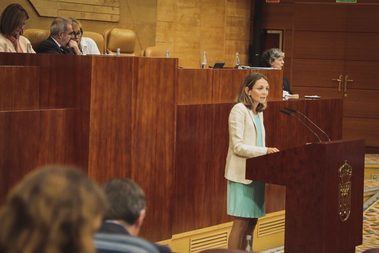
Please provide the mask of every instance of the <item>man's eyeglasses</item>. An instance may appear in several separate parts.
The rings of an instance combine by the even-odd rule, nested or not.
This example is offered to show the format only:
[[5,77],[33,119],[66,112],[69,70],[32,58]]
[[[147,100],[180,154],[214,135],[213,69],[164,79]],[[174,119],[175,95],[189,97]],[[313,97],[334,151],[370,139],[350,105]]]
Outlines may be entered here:
[[79,37],[83,34],[79,31],[77,32],[72,31],[74,32],[69,33],[70,36],[75,37]]

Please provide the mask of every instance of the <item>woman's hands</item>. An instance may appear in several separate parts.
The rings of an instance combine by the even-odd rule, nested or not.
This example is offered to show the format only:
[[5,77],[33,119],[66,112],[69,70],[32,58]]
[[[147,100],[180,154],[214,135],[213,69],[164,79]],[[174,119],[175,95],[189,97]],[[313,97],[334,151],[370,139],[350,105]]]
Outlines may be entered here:
[[79,46],[77,42],[75,40],[71,39],[68,44],[69,47],[73,49],[76,55],[80,55],[82,54],[79,48]]
[[271,154],[274,153],[279,152],[279,149],[278,149],[274,147],[268,147],[267,150],[267,154]]

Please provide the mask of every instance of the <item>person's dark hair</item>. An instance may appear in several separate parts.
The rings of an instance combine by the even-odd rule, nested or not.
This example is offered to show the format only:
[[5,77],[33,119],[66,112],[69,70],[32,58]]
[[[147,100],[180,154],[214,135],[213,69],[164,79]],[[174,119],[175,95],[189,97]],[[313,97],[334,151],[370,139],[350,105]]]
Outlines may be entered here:
[[[249,90],[251,90],[258,80],[263,79],[267,81],[268,81],[267,77],[265,75],[258,73],[249,73],[251,74],[247,75],[242,83],[241,87],[241,91],[237,100],[237,102],[243,103],[247,108],[252,109],[253,107],[253,101],[251,97],[246,93],[245,89],[247,86]],[[256,112],[261,112],[266,108],[267,104],[263,103],[265,104],[259,103],[256,108]]]
[[21,182],[10,191],[4,205],[0,210],[0,252],[13,253],[27,252],[32,253],[94,253],[92,238],[96,228],[94,224],[101,219],[107,207],[105,195],[99,186],[78,169],[59,166],[48,166],[33,171],[23,178]]
[[284,57],[284,52],[283,52],[278,48],[272,48],[267,50],[262,54],[261,59],[261,66],[264,67],[271,67],[272,62],[273,62],[277,59],[281,57]]
[[27,12],[20,4],[14,3],[9,5],[4,9],[4,10],[1,15],[0,22],[0,32],[3,34],[7,35],[11,35],[15,31],[17,27],[22,26],[25,21],[30,18]]
[[114,179],[105,184],[104,189],[106,195],[110,206],[104,218],[112,220],[121,220],[125,222],[130,225],[133,225],[137,220],[140,215],[141,211],[146,208],[146,200],[145,195],[143,191],[139,185],[130,179]]

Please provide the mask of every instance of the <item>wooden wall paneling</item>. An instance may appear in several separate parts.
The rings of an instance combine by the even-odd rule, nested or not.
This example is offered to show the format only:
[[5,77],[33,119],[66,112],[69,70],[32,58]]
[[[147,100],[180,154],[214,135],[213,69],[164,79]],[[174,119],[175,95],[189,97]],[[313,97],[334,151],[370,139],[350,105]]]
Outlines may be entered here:
[[348,77],[354,81],[348,83],[348,93],[352,89],[375,90],[379,90],[379,80],[377,77],[377,71],[379,68],[379,61],[366,61],[363,59],[359,61],[345,61],[345,73]]
[[28,109],[30,110],[39,108],[39,68],[34,66],[0,66],[0,110],[17,110]]
[[213,76],[213,103],[227,103],[236,102],[241,89],[241,85],[245,77],[250,73],[255,73],[253,72],[264,74],[268,79],[270,85],[269,100],[278,99],[282,100],[282,85],[283,81],[282,71],[274,70],[269,70],[255,69],[247,70],[225,69],[221,69],[219,70],[215,69]]
[[225,59],[226,67],[234,67],[235,57],[235,56],[237,52],[239,53],[241,65],[247,65],[248,63],[249,40],[235,40],[229,39],[231,40],[225,40]]
[[[90,120],[91,92],[91,87],[93,80],[93,71],[94,73],[93,65],[94,59],[100,56],[81,56],[79,57],[75,57],[71,64],[75,67],[70,71],[70,75],[72,75],[73,79],[72,81],[74,85],[73,95],[75,108],[78,108],[75,113],[76,119],[76,127],[75,136],[76,144],[78,148],[77,154],[78,158],[78,162],[82,168],[89,169],[89,152],[90,144],[89,140],[90,136]],[[106,73],[103,73],[101,69],[97,69],[97,71],[106,75]]]
[[343,124],[343,139],[357,139],[361,138],[365,139],[366,146],[373,147],[379,147],[379,131],[378,133],[379,125],[379,119],[364,118],[360,118],[344,117]]
[[178,69],[177,85],[177,89],[176,102],[178,105],[191,104],[202,104],[211,103],[212,99],[212,89],[213,91],[212,80],[214,71],[210,69],[203,70],[195,69]]
[[[336,100],[332,100],[293,100],[280,102],[276,101],[270,102],[264,114],[264,119],[266,131],[266,146],[277,147],[281,150],[303,145],[308,142],[317,142],[317,138],[300,123],[296,118],[280,113],[280,109],[287,107],[298,110],[304,113],[324,130],[325,130],[334,141],[342,138],[342,100],[338,99]],[[265,204],[267,213],[282,210],[285,208],[285,187],[278,185],[270,184],[266,184],[266,202]],[[329,121],[325,120],[325,112],[327,111],[337,116]]]
[[285,199],[286,189],[285,187],[281,185],[271,184],[266,183],[265,188],[265,210],[266,214],[283,210],[285,209]]
[[[370,90],[352,89],[348,89],[346,98],[344,96],[344,115],[348,117],[358,117],[371,118],[375,118],[379,119],[379,106],[378,104],[379,90]],[[365,101],[365,105],[362,107],[362,100]]]
[[[229,27],[227,25],[225,13],[225,1],[221,0],[205,0],[199,1],[200,17],[201,17],[200,24],[200,51],[207,51],[208,55],[208,65],[214,65],[215,62],[225,61],[224,48],[225,50],[225,35]],[[244,29],[244,26],[240,26],[239,29]],[[242,35],[241,33],[238,34]]]
[[[44,110],[40,112],[40,132],[41,132],[39,141],[40,149],[38,158],[39,164],[43,165],[44,164],[56,163],[80,166],[83,159],[80,155],[78,143],[76,139],[75,133],[77,129],[76,115],[77,109],[55,109],[53,110]],[[86,168],[80,167],[86,172]]]
[[175,35],[174,42],[174,55],[179,58],[179,65],[185,67],[190,67],[194,68],[199,66],[200,62],[200,43],[201,39],[200,35],[201,21],[201,15],[200,6],[199,2],[191,1],[176,1],[176,14],[172,33],[176,34]]
[[0,173],[1,177],[0,192],[0,201],[4,200],[7,191],[26,174],[37,167],[49,164],[77,164],[77,146],[74,138],[75,126],[75,109],[64,109],[62,110],[25,111],[9,112],[0,112]]
[[[0,53],[0,65],[38,66],[40,70],[39,72],[40,76],[39,92],[40,106],[42,108],[62,108],[79,106],[84,103],[86,103],[82,100],[86,98],[81,96],[83,91],[89,90],[85,88],[89,83],[90,64],[91,56],[81,57],[66,55],[59,55],[59,56],[52,54],[18,54]],[[70,61],[70,65],[66,63]]]
[[308,136],[305,130],[295,118],[279,112],[281,108],[288,107],[295,109],[301,109],[305,107],[305,103],[304,100],[299,100],[294,103],[289,103],[292,101],[275,101],[269,102],[267,108],[264,113],[264,122],[266,130],[266,146],[273,146],[279,148],[280,150],[301,145],[305,143],[304,136]]
[[247,0],[238,1],[208,0],[204,1],[190,0],[186,1],[158,0],[156,37],[156,44],[172,48],[172,55],[179,58],[179,62],[180,66],[188,68],[198,68],[200,64],[200,58],[204,50],[208,53],[208,63],[212,64],[217,61],[224,61],[227,66],[233,66],[235,53],[239,51],[242,64],[247,64],[248,45],[249,45],[250,7],[251,1]]
[[268,4],[266,3],[263,7],[263,12],[262,17],[263,27],[267,29],[292,29],[293,15],[293,3]]
[[[202,54],[200,50],[200,45],[199,41],[201,40],[200,35],[200,27],[197,20],[190,24],[183,24],[179,21],[176,23],[174,23],[174,31],[171,31],[175,34],[174,43],[174,52],[173,56],[179,58],[179,66],[189,68],[199,68]],[[199,18],[199,13],[190,14],[195,18]],[[187,15],[181,14],[181,18],[185,19]],[[182,11],[178,11],[179,16]]]
[[236,102],[241,89],[241,85],[244,79],[250,72],[249,70],[224,69],[223,69],[213,69],[213,80],[211,84],[213,88],[212,103],[232,103]]
[[[299,128],[298,122],[286,115],[279,112],[281,108],[288,106],[288,102],[272,101],[274,102],[269,102],[267,108],[264,112],[264,123],[266,131],[266,146],[271,147],[276,147],[283,150],[291,146],[297,146],[299,141],[294,141],[298,138],[303,135],[304,130],[301,128]],[[266,184],[265,197],[265,209],[266,213],[268,213],[283,210],[285,207],[285,187],[283,186],[272,184]]]
[[293,42],[293,34],[292,30],[287,29],[283,30],[283,46],[282,50],[285,54],[285,67],[287,63],[286,61],[287,59],[292,57],[293,53],[293,48],[292,50]]
[[326,59],[343,60],[345,56],[345,33],[341,32],[326,32],[304,31],[294,31],[294,58],[313,59]]
[[209,194],[214,189],[210,189],[214,183],[214,174],[219,175],[214,169],[210,167],[214,154],[212,151],[213,125],[214,106],[210,105],[179,105],[177,111],[175,166],[176,170],[175,177],[175,203],[173,215],[172,232],[174,234],[180,233],[206,227],[211,225],[211,216],[220,217],[220,213],[224,211],[220,205],[215,214],[211,213],[209,208],[212,204],[213,198],[219,199]]
[[[348,22],[347,31],[360,33],[361,32],[372,32],[379,33],[379,28],[376,24],[378,20],[379,12],[379,3],[376,1],[362,1],[362,0],[357,3],[359,4],[349,5],[346,6],[347,12]],[[371,2],[368,4],[364,4],[364,2]]]
[[125,57],[94,57],[93,59],[90,106],[89,139],[88,174],[99,182],[103,182],[114,177],[130,177],[131,173],[131,117],[132,103],[131,99],[132,95],[133,71],[133,59]]
[[304,98],[304,96],[311,95],[317,95],[321,97],[322,98],[342,98],[342,94],[339,92],[334,88],[311,87],[299,86],[292,86],[292,89],[293,93],[298,94],[299,94],[300,98]]
[[157,241],[171,238],[172,234],[172,217],[170,211],[173,207],[173,201],[174,187],[173,182],[175,174],[174,167],[175,135],[175,86],[177,74],[177,59],[172,59],[144,58],[134,58],[134,77],[132,89],[132,121],[131,150],[132,154],[131,161],[132,168],[131,173],[131,177],[139,183],[147,195],[148,209],[142,232],[142,235],[150,240]]
[[355,60],[360,61],[378,61],[379,56],[379,52],[373,49],[379,47],[379,33],[371,33],[373,32],[367,33],[358,32],[356,33],[350,32],[346,34],[346,57],[345,57],[347,61]]
[[[298,110],[306,115],[328,133],[333,140],[337,140],[342,138],[342,99],[307,100],[302,99],[298,100],[278,101],[269,102],[268,106],[264,114],[264,120],[266,128],[266,144],[269,146],[275,146],[281,149],[285,149],[298,146],[303,145],[307,142],[314,142],[318,140],[294,117],[288,116],[286,114],[280,113],[280,109],[287,107]],[[329,112],[336,116],[333,119],[325,120],[325,112]]]
[[99,20],[100,21],[116,22],[119,21],[120,11],[120,5],[119,0],[108,1],[104,0],[96,1],[92,2],[84,1],[79,1],[75,2],[65,0],[57,2],[44,0],[29,0],[29,1],[40,16],[51,17],[64,16],[75,17],[79,19]]
[[285,63],[283,69],[283,78],[287,78],[289,80],[291,89],[292,91],[292,88],[294,85],[292,81],[292,61],[293,61],[291,57],[285,57],[284,62],[285,60]]
[[293,59],[292,64],[293,73],[292,84],[293,86],[312,87],[328,88],[338,90],[338,82],[331,79],[338,79],[340,75],[344,75],[344,62],[339,60],[312,59]]
[[240,60],[242,65],[246,65],[248,62],[248,49],[250,42],[250,28],[251,4],[254,2],[247,0],[241,0],[237,1],[225,1],[225,45],[224,58],[227,66],[234,66],[234,61],[236,52],[239,52],[240,56]]
[[[306,107],[303,112],[322,129],[327,133],[332,140],[338,140],[342,139],[342,129],[343,107],[343,99],[338,99],[332,98],[334,99],[324,99],[320,102],[316,100],[306,100]],[[329,113],[333,117],[328,117]],[[322,134],[319,136],[322,137],[325,139]]]
[[212,133],[212,150],[210,158],[211,162],[208,170],[212,173],[208,176],[209,182],[206,186],[209,200],[206,212],[210,212],[212,214],[208,219],[212,225],[223,223],[231,220],[231,217],[227,215],[227,181],[224,176],[225,170],[226,158],[229,144],[228,125],[228,120],[230,111],[234,104],[235,103],[229,103],[225,104],[218,104],[214,107]]
[[[347,14],[346,5],[332,5],[328,3],[322,3],[318,2],[312,3],[299,3],[297,2],[294,6],[294,29],[297,31],[329,31],[336,32],[341,31],[346,31],[347,19]],[[320,18],[320,13],[322,13],[323,18]]]

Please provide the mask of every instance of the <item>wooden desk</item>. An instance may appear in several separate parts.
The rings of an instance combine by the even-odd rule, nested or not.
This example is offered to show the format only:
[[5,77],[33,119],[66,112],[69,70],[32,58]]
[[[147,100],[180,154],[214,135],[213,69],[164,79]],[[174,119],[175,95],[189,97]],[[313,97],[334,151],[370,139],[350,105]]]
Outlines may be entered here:
[[[4,199],[7,190],[30,170],[47,163],[65,163],[79,165],[91,177],[100,183],[114,177],[130,177],[139,183],[146,192],[148,203],[148,213],[142,233],[144,237],[156,241],[170,238],[174,234],[225,222],[230,220],[226,213],[226,182],[223,178],[228,138],[227,127],[227,118],[241,81],[248,71],[240,70],[187,70],[178,68],[176,59],[128,57],[33,55],[1,53],[0,58],[0,74],[9,75],[7,80],[13,80],[15,73],[4,71],[5,65],[12,65],[16,68],[30,68],[25,76],[25,86],[38,88],[38,93],[32,92],[33,104],[27,102],[22,108],[0,109],[0,199]],[[275,145],[282,148],[313,140],[311,135],[295,122],[280,114],[279,109],[285,106],[291,106],[302,110],[328,132],[334,140],[341,138],[342,104],[340,100],[298,101],[276,101],[273,96],[265,115],[268,145]],[[279,200],[268,201],[267,209],[272,211],[283,209],[284,197],[280,186],[274,186],[267,194],[276,194]],[[282,95],[272,87],[282,87],[282,71],[265,72],[269,77],[272,94]],[[0,94],[10,87],[0,85]]]

